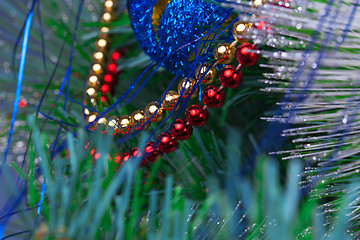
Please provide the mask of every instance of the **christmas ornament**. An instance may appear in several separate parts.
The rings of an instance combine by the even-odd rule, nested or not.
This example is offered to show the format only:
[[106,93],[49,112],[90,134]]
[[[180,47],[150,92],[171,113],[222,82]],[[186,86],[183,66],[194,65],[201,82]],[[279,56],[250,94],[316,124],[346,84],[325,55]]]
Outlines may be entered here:
[[[201,0],[130,0],[128,2],[128,10],[134,32],[144,52],[171,72],[177,73],[183,71],[189,64],[191,60],[190,57],[196,48],[195,42],[199,42],[201,38],[210,34],[209,26],[213,27],[220,24],[229,18],[231,11],[214,4]],[[224,2],[221,0],[215,0],[218,2]]]

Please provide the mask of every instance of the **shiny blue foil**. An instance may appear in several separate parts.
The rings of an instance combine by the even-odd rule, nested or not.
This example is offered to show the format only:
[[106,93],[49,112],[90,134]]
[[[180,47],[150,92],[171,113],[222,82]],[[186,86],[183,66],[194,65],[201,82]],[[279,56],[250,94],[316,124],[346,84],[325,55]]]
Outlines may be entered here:
[[[128,0],[128,10],[134,32],[137,39],[144,52],[157,62],[173,73],[182,74],[190,67],[190,56],[195,54],[198,49],[199,43],[204,41],[209,33],[215,32],[215,26],[219,27],[219,23],[221,23],[228,19],[232,10],[222,8],[214,4],[207,3],[202,0],[171,0],[160,17],[158,27],[153,27],[152,22],[153,7],[159,0]],[[216,0],[219,2],[223,2],[223,0]],[[207,38],[209,43],[211,39]]]

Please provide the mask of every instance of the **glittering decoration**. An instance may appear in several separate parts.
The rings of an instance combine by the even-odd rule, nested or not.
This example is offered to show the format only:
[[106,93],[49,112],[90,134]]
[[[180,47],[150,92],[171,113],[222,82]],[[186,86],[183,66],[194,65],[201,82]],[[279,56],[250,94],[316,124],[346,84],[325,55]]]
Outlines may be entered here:
[[[195,41],[200,41],[200,39],[210,33],[215,25],[229,18],[230,10],[223,9],[219,6],[200,0],[129,0],[128,5],[129,14],[134,32],[142,48],[150,57],[159,62],[160,59],[164,61],[163,66],[173,73],[183,71],[186,66],[189,66],[190,54],[194,52],[196,47]],[[223,0],[217,0],[219,3]]]

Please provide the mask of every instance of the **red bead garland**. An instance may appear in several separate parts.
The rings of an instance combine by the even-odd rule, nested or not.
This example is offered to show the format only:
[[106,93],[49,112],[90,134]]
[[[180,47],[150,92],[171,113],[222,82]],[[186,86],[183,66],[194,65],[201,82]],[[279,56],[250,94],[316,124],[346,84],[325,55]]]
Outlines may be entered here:
[[185,140],[189,138],[192,135],[193,129],[191,125],[185,121],[181,119],[177,119],[173,125],[171,129],[171,135],[178,140]]
[[210,86],[208,87],[202,91],[202,95],[201,95],[203,103],[207,106],[211,108],[217,108],[221,106],[224,103],[225,99],[225,94],[224,90],[214,86]]
[[101,98],[101,102],[106,102],[104,101],[108,100],[107,95],[109,92],[112,96],[114,94],[114,90],[116,87],[118,81],[118,77],[120,73],[120,70],[118,73],[116,62],[120,57],[124,55],[124,52],[119,49],[114,51],[111,55],[111,62],[107,65],[106,69],[107,69],[106,73],[103,78],[104,79],[104,83],[103,84],[100,88],[100,90],[102,94]]
[[193,105],[188,108],[187,109],[185,115],[186,115],[186,119],[188,123],[194,126],[200,126],[204,125],[207,121],[209,116],[209,114],[207,110],[198,105]]
[[256,46],[255,44],[245,43],[244,43],[237,48],[236,57],[239,63],[244,66],[251,66],[255,64],[259,59],[259,54],[258,54],[252,51],[259,50]]
[[160,134],[159,137],[158,137],[160,141],[158,145],[159,150],[164,153],[169,153],[173,152],[177,149],[178,145],[178,141],[169,133],[164,133]]
[[235,67],[231,65],[226,65],[228,66],[223,67],[220,72],[219,75],[219,79],[221,83],[224,87],[230,88],[234,88],[240,85],[242,81],[243,78],[242,73],[240,70],[236,70],[236,68]]

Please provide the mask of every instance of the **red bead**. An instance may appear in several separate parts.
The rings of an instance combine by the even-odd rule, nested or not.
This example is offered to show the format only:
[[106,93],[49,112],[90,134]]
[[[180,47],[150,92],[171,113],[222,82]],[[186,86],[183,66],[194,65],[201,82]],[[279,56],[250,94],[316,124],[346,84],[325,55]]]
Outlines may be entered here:
[[204,109],[198,105],[193,105],[188,108],[187,107],[186,114],[185,112],[187,122],[193,126],[201,126],[205,124],[208,119],[209,115],[208,111],[205,109]]
[[131,157],[140,157],[142,154],[138,147],[136,147],[132,149],[131,152]]
[[154,162],[160,159],[162,155],[162,153],[158,148],[154,148],[154,142],[148,142],[144,150],[145,160],[147,162]]
[[160,143],[159,141],[158,147],[161,152],[168,153],[174,152],[177,149],[178,145],[178,141],[169,133],[164,133],[159,135]]
[[106,74],[104,77],[104,81],[107,83],[111,83],[113,80],[113,76],[110,74]]
[[252,51],[259,50],[256,46],[255,44],[245,43],[244,43],[237,48],[236,56],[239,63],[244,66],[251,66],[255,64],[259,59],[259,54],[258,54]]
[[101,85],[101,90],[104,94],[105,93],[110,91],[110,89],[109,85],[105,84],[102,86]]
[[117,61],[120,57],[120,53],[118,52],[114,52],[111,57],[112,57],[113,62],[114,61]]
[[188,123],[181,119],[177,119],[173,125],[171,129],[171,135],[178,140],[185,140],[189,138],[192,134],[193,130],[192,126]]
[[219,87],[212,86],[210,86],[203,90],[201,95],[203,103],[207,106],[211,108],[217,108],[221,106],[224,103],[225,99],[225,94],[224,90],[217,88]]
[[26,107],[27,105],[27,101],[25,100],[20,100],[19,103],[19,107],[22,108]]
[[129,154],[131,153],[125,153],[123,154],[122,154],[121,158],[121,162],[125,162],[129,160],[131,155]]
[[[144,154],[138,149],[140,148],[136,147],[132,149],[130,153],[131,153],[131,157],[135,158],[140,157]],[[140,166],[145,166],[147,162],[148,161],[144,160],[140,163]]]
[[236,69],[235,67],[231,65],[226,65],[228,66],[223,67],[220,72],[219,75],[219,79],[221,83],[224,87],[230,88],[234,88],[238,86],[239,86],[242,81],[243,76],[241,71]]
[[114,159],[115,163],[118,163],[116,164],[120,163],[121,159],[121,155],[117,155],[117,157],[116,155]]
[[129,153],[125,153],[121,154],[119,158],[114,161],[118,164],[118,167],[121,167],[125,162],[129,160],[131,156],[131,152]]
[[264,21],[260,21],[260,23],[259,21],[256,27],[261,30],[265,27],[263,26],[266,26],[266,23]]
[[97,153],[95,153],[94,158],[96,160],[100,158],[101,154]]
[[116,64],[112,63],[108,65],[108,70],[113,73],[116,73]]

